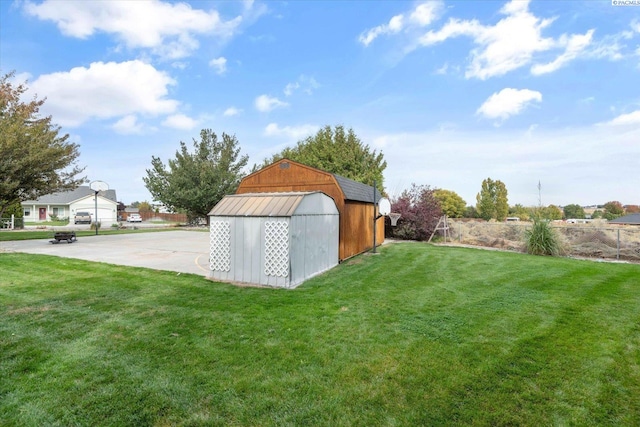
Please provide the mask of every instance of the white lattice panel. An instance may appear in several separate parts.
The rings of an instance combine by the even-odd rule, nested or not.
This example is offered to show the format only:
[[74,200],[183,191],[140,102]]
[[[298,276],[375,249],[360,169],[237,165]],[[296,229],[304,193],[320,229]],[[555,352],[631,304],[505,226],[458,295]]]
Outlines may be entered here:
[[284,221],[265,221],[265,274],[269,276],[287,277],[289,272],[289,237],[288,222]]
[[217,271],[229,272],[231,265],[231,243],[230,222],[226,221],[211,221],[210,226],[210,270]]

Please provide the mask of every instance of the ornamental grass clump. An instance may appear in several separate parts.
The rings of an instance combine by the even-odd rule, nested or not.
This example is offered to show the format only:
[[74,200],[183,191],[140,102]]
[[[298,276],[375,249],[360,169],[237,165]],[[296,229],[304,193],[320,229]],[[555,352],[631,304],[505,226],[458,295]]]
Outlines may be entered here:
[[534,255],[544,255],[557,256],[561,254],[561,245],[555,232],[551,228],[548,221],[541,219],[534,219],[532,228],[525,230],[525,237],[526,253]]

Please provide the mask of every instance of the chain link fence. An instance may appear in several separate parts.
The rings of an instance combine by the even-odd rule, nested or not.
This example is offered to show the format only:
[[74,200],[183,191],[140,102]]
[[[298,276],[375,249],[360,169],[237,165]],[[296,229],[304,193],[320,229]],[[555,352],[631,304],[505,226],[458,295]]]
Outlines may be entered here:
[[[612,226],[603,221],[583,224],[552,223],[551,227],[557,235],[562,247],[564,255],[568,256],[640,262],[640,226]],[[504,223],[472,221],[449,220],[449,229],[446,237],[448,242],[525,252],[524,238],[526,229],[531,228],[532,224],[525,222],[508,222]],[[439,231],[442,241],[444,231]]]

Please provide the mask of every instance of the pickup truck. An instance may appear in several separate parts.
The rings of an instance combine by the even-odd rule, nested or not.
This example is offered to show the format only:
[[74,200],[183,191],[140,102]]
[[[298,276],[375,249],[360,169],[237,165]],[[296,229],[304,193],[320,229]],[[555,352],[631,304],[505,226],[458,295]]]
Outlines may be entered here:
[[91,224],[92,221],[91,216],[89,212],[77,212],[74,217],[74,224],[79,224],[84,223]]

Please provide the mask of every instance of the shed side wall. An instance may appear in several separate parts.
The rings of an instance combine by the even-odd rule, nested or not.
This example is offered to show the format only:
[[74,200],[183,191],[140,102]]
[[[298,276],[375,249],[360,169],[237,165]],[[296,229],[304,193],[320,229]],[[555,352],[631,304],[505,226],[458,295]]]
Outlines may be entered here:
[[294,287],[311,277],[321,273],[337,265],[339,261],[338,253],[339,245],[339,215],[300,215],[291,218],[291,286]]
[[[345,259],[373,248],[373,225],[374,205],[361,202],[346,201],[343,213],[340,218],[340,227],[341,231],[340,248],[341,260]],[[381,218],[376,221],[376,241],[378,245],[382,244],[384,240],[384,219]]]

